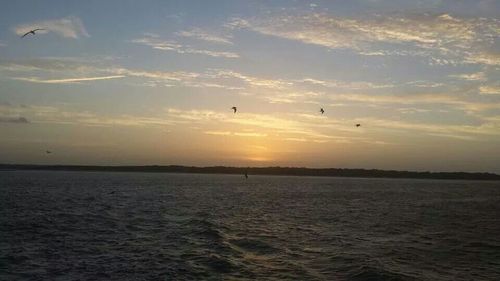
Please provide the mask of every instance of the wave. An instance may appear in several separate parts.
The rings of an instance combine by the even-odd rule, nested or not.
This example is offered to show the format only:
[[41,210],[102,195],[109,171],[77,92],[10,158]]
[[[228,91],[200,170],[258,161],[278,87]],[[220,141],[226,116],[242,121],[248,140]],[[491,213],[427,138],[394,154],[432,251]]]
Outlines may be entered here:
[[418,280],[411,276],[406,275],[399,273],[392,272],[381,268],[377,268],[365,265],[357,268],[357,269],[351,271],[347,276],[348,280],[359,281],[375,281],[379,280],[388,281],[399,281],[414,280]]
[[246,252],[251,252],[255,254],[265,255],[274,254],[278,252],[279,251],[278,249],[263,241],[258,240],[254,239],[244,238],[242,238],[238,239],[232,239],[228,242],[236,246]]

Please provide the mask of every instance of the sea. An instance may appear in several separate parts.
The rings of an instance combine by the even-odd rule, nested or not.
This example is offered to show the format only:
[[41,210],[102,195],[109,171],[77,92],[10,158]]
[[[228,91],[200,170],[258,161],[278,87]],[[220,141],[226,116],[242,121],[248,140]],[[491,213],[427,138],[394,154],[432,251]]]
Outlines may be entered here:
[[434,280],[500,280],[500,182],[474,181],[275,176],[212,175],[155,173],[30,171],[0,171],[0,280]]

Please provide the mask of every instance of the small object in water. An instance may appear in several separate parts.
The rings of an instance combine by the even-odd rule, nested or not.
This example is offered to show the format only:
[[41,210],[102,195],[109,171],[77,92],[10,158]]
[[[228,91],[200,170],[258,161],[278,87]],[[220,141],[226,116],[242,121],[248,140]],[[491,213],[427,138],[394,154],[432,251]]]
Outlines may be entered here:
[[325,113],[323,112],[325,112],[323,108],[320,108],[320,113],[323,114]]
[[237,111],[237,107],[234,106],[231,108],[234,112],[235,114]]
[[358,123],[357,125],[356,123],[356,127],[360,127],[362,125]]

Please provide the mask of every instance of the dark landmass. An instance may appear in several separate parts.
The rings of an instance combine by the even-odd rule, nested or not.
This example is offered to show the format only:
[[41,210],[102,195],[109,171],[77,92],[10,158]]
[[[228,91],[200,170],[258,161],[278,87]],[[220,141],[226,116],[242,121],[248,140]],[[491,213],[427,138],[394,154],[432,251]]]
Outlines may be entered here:
[[286,167],[229,167],[221,166],[205,167],[183,166],[174,165],[166,166],[159,166],[155,165],[149,166],[92,166],[70,165],[32,165],[10,164],[0,164],[0,170],[40,170],[63,171],[91,171],[114,172],[152,172],[175,173],[223,174],[239,174],[244,175],[246,171],[250,175],[278,175],[301,176],[349,177],[374,178],[404,178],[427,179],[449,179],[472,180],[500,180],[500,175],[489,173],[444,172],[424,172],[406,171],[363,169],[320,168]]

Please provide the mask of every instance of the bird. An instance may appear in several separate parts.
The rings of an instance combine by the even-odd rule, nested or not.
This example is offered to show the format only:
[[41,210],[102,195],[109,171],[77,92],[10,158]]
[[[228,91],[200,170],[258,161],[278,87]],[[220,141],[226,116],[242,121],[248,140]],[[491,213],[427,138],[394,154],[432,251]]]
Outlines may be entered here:
[[322,114],[324,114],[324,112],[325,112],[323,108],[322,109],[321,107],[319,112]]
[[38,29],[34,29],[27,32],[25,34],[20,37],[23,38],[28,35],[31,34],[35,35],[35,32],[41,30],[46,30],[42,28],[36,28]]
[[356,123],[356,127],[360,127],[362,125],[358,123],[357,125]]
[[231,108],[234,112],[235,114],[237,111],[237,107],[234,106]]
[[246,170],[244,175],[247,180],[248,178],[248,170],[247,172]]
[[48,150],[46,150],[46,154],[51,154],[52,152]]

